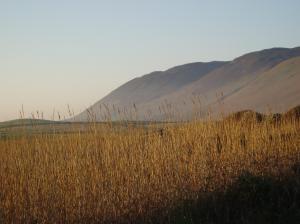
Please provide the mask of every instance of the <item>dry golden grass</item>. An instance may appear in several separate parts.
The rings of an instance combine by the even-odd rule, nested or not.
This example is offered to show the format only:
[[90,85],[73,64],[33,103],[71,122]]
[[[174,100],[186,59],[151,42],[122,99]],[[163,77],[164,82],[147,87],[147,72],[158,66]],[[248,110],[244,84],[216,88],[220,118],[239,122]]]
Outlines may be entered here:
[[291,167],[300,162],[300,127],[297,121],[283,121],[276,124],[272,121],[257,122],[250,119],[240,122],[229,119],[222,121],[195,122],[177,124],[153,125],[149,128],[131,127],[122,130],[106,127],[106,131],[91,123],[89,131],[64,134],[42,134],[31,136],[24,135],[13,138],[0,139],[0,223],[95,223],[172,222],[169,216],[179,203],[186,201],[196,201],[202,193],[226,191],[245,171],[260,177],[271,176],[279,180],[291,172]]

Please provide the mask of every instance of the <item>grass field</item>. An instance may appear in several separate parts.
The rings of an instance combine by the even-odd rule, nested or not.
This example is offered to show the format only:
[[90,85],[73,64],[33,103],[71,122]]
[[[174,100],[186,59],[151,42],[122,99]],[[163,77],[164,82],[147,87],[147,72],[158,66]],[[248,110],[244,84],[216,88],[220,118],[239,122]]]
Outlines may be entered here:
[[[299,223],[300,219],[300,125],[298,119],[283,119],[276,121],[269,119],[260,120],[252,119],[236,119],[232,117],[221,121],[196,121],[177,124],[161,123],[154,123],[146,125],[138,125],[130,123],[114,125],[110,123],[70,124],[46,126],[31,127],[30,132],[24,127],[4,127],[0,129],[7,136],[0,139],[0,223]],[[59,131],[49,132],[49,126]]]

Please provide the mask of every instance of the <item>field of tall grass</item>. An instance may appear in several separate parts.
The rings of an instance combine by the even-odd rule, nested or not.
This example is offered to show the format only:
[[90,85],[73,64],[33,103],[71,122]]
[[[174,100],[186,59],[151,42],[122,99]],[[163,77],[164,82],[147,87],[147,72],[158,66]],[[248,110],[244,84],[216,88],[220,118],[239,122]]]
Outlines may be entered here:
[[257,120],[253,118],[237,119],[234,116],[220,121],[194,121],[175,124],[164,123],[152,124],[147,127],[127,124],[125,128],[115,128],[114,125],[90,123],[85,131],[76,131],[68,133],[43,133],[32,135],[23,134],[0,139],[0,223],[300,223],[300,127],[298,119],[283,119],[279,121],[272,119]]

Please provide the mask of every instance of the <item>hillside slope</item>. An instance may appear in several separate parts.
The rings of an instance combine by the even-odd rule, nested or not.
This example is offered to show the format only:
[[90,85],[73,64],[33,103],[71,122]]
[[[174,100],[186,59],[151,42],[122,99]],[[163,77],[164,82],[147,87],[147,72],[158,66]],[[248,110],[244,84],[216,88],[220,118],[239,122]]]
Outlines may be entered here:
[[2,122],[0,122],[0,129],[3,128],[19,127],[22,126],[30,126],[45,125],[52,124],[63,123],[61,122],[48,120],[38,119],[15,119],[17,120],[13,120]]
[[[193,110],[195,110],[194,106],[195,98],[201,100],[201,104],[196,110],[201,110],[206,111],[209,107],[213,113],[225,109],[217,105],[221,100],[225,99],[251,84],[255,80],[266,72],[282,62],[300,55],[300,48],[287,49],[285,48],[275,48],[256,52],[250,53],[240,57],[225,65],[215,70],[203,77],[171,94],[165,95],[161,98],[154,100],[156,101],[149,102],[142,106],[145,112],[148,108],[154,108],[158,105],[162,105],[166,101],[173,106],[173,110],[180,112],[177,114],[183,114],[185,118],[189,118],[195,115]],[[239,110],[248,109],[252,109],[256,110],[256,104],[253,104],[253,107],[243,107],[243,106],[236,108]],[[295,90],[299,84],[300,86],[300,82],[290,83],[290,84]],[[270,95],[269,92],[264,93],[260,92],[261,97],[265,94]],[[271,89],[272,84],[271,81],[269,84]],[[267,104],[269,101],[262,101]],[[160,115],[154,118],[159,119]],[[276,94],[284,94],[284,92]],[[157,114],[157,110],[153,113]],[[231,105],[235,106],[233,102]]]
[[242,108],[253,109],[257,111],[263,112],[268,109],[268,107],[277,112],[282,112],[299,104],[300,104],[300,57],[296,57],[285,61],[264,73],[253,81],[243,88],[236,92],[232,95],[224,99],[224,103],[229,111],[232,110],[236,111]]
[[[132,80],[128,82],[121,86],[93,105],[89,110],[95,113],[101,113],[99,108],[104,105],[108,106],[111,111],[114,104],[117,107],[128,107],[132,108],[134,104],[138,106],[179,90],[184,86],[194,82],[207,74],[212,71],[226,64],[227,62],[216,62],[201,63],[201,62],[187,64],[179,66],[169,69],[165,71],[157,71]],[[86,111],[81,114],[75,117],[75,120],[87,120],[90,114]]]
[[250,53],[237,58],[230,62],[194,63],[176,67],[163,72],[154,72],[139,78],[134,79],[123,85],[101,100],[94,105],[87,111],[75,117],[75,120],[87,120],[91,113],[95,115],[92,119],[99,120],[103,120],[102,105],[105,105],[106,110],[111,113],[103,112],[113,119],[154,120],[172,119],[176,120],[181,119],[188,119],[195,116],[195,111],[199,116],[199,111],[205,113],[210,109],[214,113],[221,111],[227,112],[228,111],[233,112],[238,110],[251,109],[258,111],[264,110],[267,106],[271,106],[274,112],[280,112],[288,108],[299,104],[300,84],[299,75],[299,65],[300,47],[296,48],[274,48]]

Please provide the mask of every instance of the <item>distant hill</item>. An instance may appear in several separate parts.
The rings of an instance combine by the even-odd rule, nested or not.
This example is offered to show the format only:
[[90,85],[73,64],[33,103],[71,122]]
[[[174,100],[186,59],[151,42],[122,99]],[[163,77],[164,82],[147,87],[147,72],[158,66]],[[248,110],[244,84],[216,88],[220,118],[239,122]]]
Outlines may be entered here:
[[207,74],[215,69],[220,67],[226,64],[226,62],[211,62],[207,63],[193,63],[175,67],[163,72],[154,72],[132,80],[114,91],[110,94],[101,100],[99,103],[111,103],[123,105],[132,104],[134,103],[137,104],[148,102],[156,99],[164,95],[172,93],[176,91],[184,86],[194,82],[203,77]]
[[[99,111],[105,104],[112,111],[114,105],[121,108],[126,107],[133,109],[133,104],[139,106],[145,103],[150,102],[168,94],[170,94],[177,91],[183,87],[196,81],[210,72],[227,64],[227,62],[216,62],[202,63],[200,62],[192,63],[174,67],[165,71],[157,71],[132,80],[126,83],[115,90],[88,109],[94,113],[100,113]],[[89,116],[89,112],[86,111],[75,117],[75,121],[87,120]]]
[[40,125],[57,124],[62,122],[60,122],[47,120],[37,119],[17,119],[15,120],[8,121],[2,122],[0,122],[0,129],[3,128],[7,128],[23,126],[35,126]]
[[224,99],[224,103],[226,106],[228,111],[235,111],[243,108],[252,109],[258,111],[263,112],[270,108],[271,111],[278,112],[282,112],[299,104],[300,102],[300,57],[296,57],[284,61],[275,66],[267,71],[262,73],[257,77],[250,82],[244,87],[240,89],[233,94]]
[[196,112],[203,112],[203,114],[209,111],[214,115],[221,112],[228,113],[248,109],[263,112],[270,108],[275,112],[281,112],[287,109],[300,104],[300,47],[296,48],[274,48],[250,53],[237,58],[229,62],[223,62],[195,63],[178,66],[163,72],[154,72],[132,80],[121,86],[96,103],[86,111],[74,117],[74,121],[84,121],[89,119],[93,113],[92,118],[96,120],[104,120],[106,115],[115,120],[122,119],[122,115],[125,119],[148,120],[150,119],[159,120],[170,118],[175,120],[192,118]]

